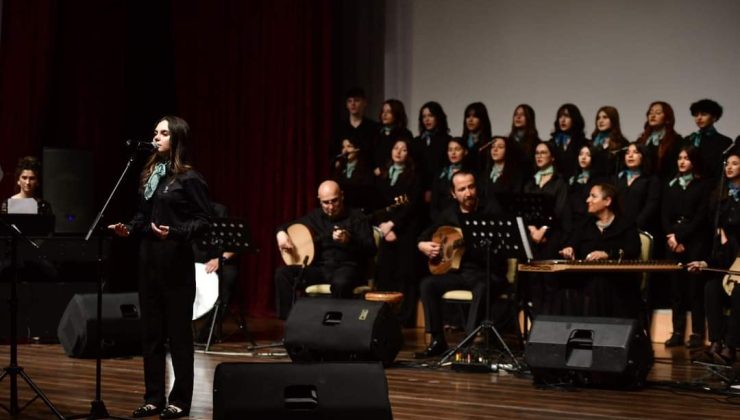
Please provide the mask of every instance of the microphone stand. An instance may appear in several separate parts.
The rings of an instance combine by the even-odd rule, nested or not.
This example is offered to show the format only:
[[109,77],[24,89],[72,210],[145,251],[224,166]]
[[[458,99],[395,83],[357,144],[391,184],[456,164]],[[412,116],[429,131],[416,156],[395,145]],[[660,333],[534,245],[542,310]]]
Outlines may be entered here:
[[[103,295],[103,276],[104,272],[103,261],[103,234],[98,235],[98,248],[97,267],[98,271],[97,294],[97,308],[96,317],[95,340],[97,343],[95,389],[95,398],[91,402],[91,411],[87,414],[75,415],[68,418],[73,419],[86,418],[90,420],[109,418],[116,419],[127,419],[127,417],[117,417],[109,415],[101,394],[102,364],[101,360],[103,343],[102,311]],[[105,202],[92,223],[85,237],[85,241],[89,241],[93,233],[96,229],[109,205],[136,158],[137,151],[133,150],[130,155],[126,164],[121,174]]]
[[[18,304],[17,289],[18,277],[17,256],[18,240],[21,239],[35,248],[40,248],[37,244],[25,236],[15,224],[5,222],[4,220],[0,219],[0,223],[10,234],[11,248],[11,263],[10,268],[13,272],[13,276],[11,282],[9,302],[10,318],[10,361],[8,366],[3,369],[3,373],[0,377],[0,382],[8,375],[10,382],[10,390],[9,407],[0,404],[0,407],[7,411],[11,417],[15,418],[30,404],[37,398],[41,399],[54,414],[58,419],[64,419],[64,417],[43,392],[31,379],[23,369],[17,362],[17,318]],[[17,379],[19,375],[37,395],[22,407],[18,407],[18,396]]]

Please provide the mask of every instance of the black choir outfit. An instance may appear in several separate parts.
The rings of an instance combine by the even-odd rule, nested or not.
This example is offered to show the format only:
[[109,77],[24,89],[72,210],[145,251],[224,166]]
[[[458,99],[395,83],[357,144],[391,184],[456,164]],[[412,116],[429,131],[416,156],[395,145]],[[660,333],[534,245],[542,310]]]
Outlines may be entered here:
[[419,176],[413,171],[406,170],[399,175],[395,184],[391,185],[391,178],[386,174],[378,178],[377,185],[379,193],[381,208],[393,204],[396,197],[406,195],[409,203],[394,208],[385,214],[380,215],[376,221],[376,225],[388,221],[392,221],[394,225],[392,230],[396,236],[396,240],[391,242],[382,241],[379,248],[376,271],[376,288],[381,291],[399,291],[404,294],[404,298],[399,315],[402,326],[416,326],[416,306],[418,299],[418,278],[417,271],[418,253],[416,245],[416,239],[422,227],[421,204],[423,195]]
[[333,168],[333,174],[331,178],[339,184],[344,196],[344,203],[347,207],[359,209],[366,213],[371,211],[378,207],[378,196],[373,171],[366,158],[366,153],[361,150],[358,153],[357,159],[353,162],[349,162],[345,157],[338,160],[339,166]]
[[[636,275],[628,273],[601,272],[584,274],[582,277],[585,284],[583,308],[583,315],[592,316],[619,317],[641,319],[643,307],[640,292],[640,278]],[[595,251],[603,251],[607,253],[610,259],[636,259],[640,256],[641,245],[638,232],[634,225],[623,217],[616,215],[610,224],[601,231],[597,225],[595,217],[590,217],[589,222],[575,232],[566,245],[573,247],[575,259],[585,259],[588,254]]]
[[[723,343],[733,348],[740,348],[740,287],[734,287],[731,297],[727,295],[722,286],[723,274],[711,274],[711,278],[707,282],[705,288],[705,306],[708,328],[708,338],[713,343]],[[740,254],[740,194],[730,194],[723,198],[719,205],[719,226],[725,231],[728,241],[722,245],[719,235],[715,235],[711,257],[707,260],[711,268],[729,269],[735,260]],[[725,315],[725,308],[730,308],[729,316]]]
[[478,193],[488,199],[495,199],[497,194],[514,194],[521,193],[524,182],[524,178],[522,172],[518,166],[507,168],[505,164],[502,168],[498,168],[491,162],[489,168],[481,172],[477,178],[480,186]]
[[[317,208],[295,221],[308,227],[313,236],[315,257],[311,265],[302,270],[300,266],[286,266],[278,268],[275,273],[276,305],[278,316],[282,319],[287,319],[296,292],[308,285],[320,283],[330,283],[332,297],[345,298],[352,297],[354,288],[364,282],[365,265],[368,259],[375,255],[376,249],[372,231],[366,216],[359,210],[345,207],[343,213],[335,219],[330,219],[321,208]],[[348,230],[351,239],[345,245],[333,240],[332,235],[335,226]],[[290,224],[284,224],[278,228],[276,232],[285,231]]]
[[342,147],[342,141],[345,139],[351,139],[354,145],[369,156],[372,156],[372,149],[375,138],[380,129],[381,125],[377,122],[371,119],[363,117],[361,123],[356,127],[353,126],[348,118],[340,121],[337,128],[337,135],[330,150],[332,158],[341,153]]
[[731,138],[717,132],[713,125],[693,133],[684,138],[684,143],[698,147],[702,161],[703,173],[709,182],[712,188],[716,188],[723,173],[723,151],[727,150],[733,143]]
[[[139,291],[143,336],[143,350],[145,385],[145,402],[163,408],[166,402],[188,411],[191,404],[194,376],[194,351],[191,325],[195,286],[193,242],[208,231],[212,212],[206,184],[202,176],[193,170],[178,174],[173,174],[169,172],[161,178],[152,197],[147,200],[142,196],[138,211],[127,227],[132,235],[141,239],[139,250]],[[169,397],[165,397],[165,370],[167,347],[170,351],[175,378]],[[151,224],[170,226],[166,239],[160,239],[152,233]]]
[[577,173],[579,168],[578,163],[578,155],[582,146],[587,145],[587,140],[582,134],[570,135],[566,132],[556,131],[550,140],[556,145],[555,161],[557,161],[558,169],[565,179],[569,179]]
[[[561,248],[567,232],[570,232],[572,223],[568,200],[568,184],[559,173],[554,172],[552,176],[544,185],[539,186],[533,176],[524,186],[523,192],[527,194],[541,194],[553,198],[555,223],[548,227],[545,236],[545,241],[538,244],[531,243],[534,260],[556,259]],[[534,312],[547,314],[559,312],[561,304],[558,300],[560,296],[562,283],[557,283],[550,274],[540,275],[534,274],[526,277],[524,290],[527,295],[525,299],[532,303]],[[543,226],[534,226],[538,229]]]
[[437,129],[432,132],[424,132],[413,140],[411,153],[416,164],[417,173],[419,174],[422,187],[424,191],[430,191],[437,176],[447,163],[447,148],[450,135]]
[[[381,126],[374,136],[372,150],[374,161],[374,168],[385,168],[389,162],[393,146],[398,139],[405,139],[410,142],[413,138],[412,134],[407,128],[394,127],[390,128]],[[413,154],[413,149],[408,151]]]
[[673,179],[677,172],[677,162],[681,147],[684,143],[683,137],[674,132],[672,138],[668,138],[663,130],[663,133],[656,133],[658,140],[652,140],[650,136],[638,139],[636,143],[644,145],[647,151],[647,157],[654,167],[654,172],[660,180],[661,184],[665,184]]
[[659,178],[654,175],[639,174],[630,184],[628,183],[629,171],[626,170],[619,173],[615,178],[613,184],[618,190],[623,211],[623,215],[627,221],[635,224],[638,229],[649,232],[655,238],[660,232],[659,223],[661,186]]
[[[485,313],[486,267],[486,250],[476,248],[471,245],[466,245],[459,270],[453,271],[438,275],[430,275],[422,279],[420,288],[425,320],[425,326],[426,332],[431,333],[433,337],[443,334],[443,294],[448,291],[462,289],[472,291],[473,299],[470,305],[465,329],[468,333],[472,332],[481,320]],[[435,231],[442,226],[452,226],[462,228],[463,241],[473,236],[464,224],[465,220],[500,214],[500,210],[495,204],[480,200],[476,212],[466,213],[461,212],[458,204],[451,205],[441,213],[431,226],[420,235],[419,242],[430,241]],[[506,268],[506,260],[491,256],[491,298],[497,296],[506,286],[505,274]]]
[[[704,179],[693,179],[686,185],[676,179],[665,185],[662,201],[661,218],[662,229],[665,235],[674,234],[677,242],[685,247],[686,251],[682,253],[675,253],[666,248],[667,259],[685,263],[707,259],[711,239],[711,225],[708,211],[709,187]],[[687,308],[691,311],[693,333],[703,337],[705,331],[704,300],[704,276],[691,274],[684,270],[671,273],[671,291],[673,331],[683,342]]]

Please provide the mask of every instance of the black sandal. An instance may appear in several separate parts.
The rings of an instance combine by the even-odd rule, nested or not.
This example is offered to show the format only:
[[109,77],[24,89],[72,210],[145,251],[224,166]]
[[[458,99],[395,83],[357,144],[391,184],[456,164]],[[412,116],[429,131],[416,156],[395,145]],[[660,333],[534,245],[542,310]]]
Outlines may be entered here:
[[184,417],[189,415],[188,411],[184,410],[177,406],[170,404],[160,413],[160,418],[165,419],[172,419]]
[[159,409],[155,404],[148,403],[139,407],[132,412],[132,417],[137,418],[147,417],[156,415],[159,413]]

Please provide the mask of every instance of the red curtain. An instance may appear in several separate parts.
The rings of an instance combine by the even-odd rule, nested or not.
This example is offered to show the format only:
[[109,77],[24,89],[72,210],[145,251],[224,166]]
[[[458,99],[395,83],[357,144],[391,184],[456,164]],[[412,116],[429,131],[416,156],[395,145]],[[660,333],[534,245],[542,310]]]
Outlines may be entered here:
[[[134,1],[102,2],[90,0],[68,2],[5,0],[3,15],[2,64],[0,87],[0,163],[8,174],[19,156],[39,153],[42,146],[85,148],[95,152],[97,201],[102,201],[126,161],[121,143],[127,137],[148,138],[158,116],[174,112],[186,119],[192,127],[191,162],[207,178],[213,200],[226,204],[232,216],[244,218],[251,228],[255,250],[243,257],[241,283],[249,314],[260,317],[273,312],[273,270],[281,263],[274,242],[274,228],[314,207],[317,184],[326,174],[332,110],[332,2],[328,0],[306,1],[299,0],[207,2],[192,0],[164,2]],[[135,182],[128,183],[105,218],[111,221],[129,217],[135,197]],[[12,192],[12,182],[7,176],[0,186],[3,198]]]

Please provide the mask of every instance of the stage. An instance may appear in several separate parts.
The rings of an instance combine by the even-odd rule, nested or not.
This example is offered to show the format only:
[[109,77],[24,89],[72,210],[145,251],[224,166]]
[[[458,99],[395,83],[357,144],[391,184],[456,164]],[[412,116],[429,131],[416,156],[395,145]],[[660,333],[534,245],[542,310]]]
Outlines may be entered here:
[[[412,359],[412,353],[425,347],[422,329],[405,329],[405,345],[394,365],[386,369],[391,406],[394,419],[584,418],[737,418],[740,399],[719,394],[688,389],[691,383],[718,387],[722,385],[717,379],[705,378],[707,372],[703,367],[690,364],[688,351],[684,347],[666,352],[662,344],[654,344],[655,364],[648,378],[650,386],[638,391],[552,387],[544,390],[533,385],[531,376],[506,373],[463,373],[444,368],[423,367]],[[95,394],[95,361],[68,358],[59,344],[21,344],[19,348],[19,364],[65,416],[88,413]],[[286,356],[247,355],[246,343],[239,340],[216,345],[211,350],[231,354],[205,354],[199,351],[195,357],[195,390],[190,419],[209,419],[212,415],[212,387],[214,370],[220,362],[247,362],[290,361]],[[103,359],[102,399],[111,415],[126,416],[142,402],[143,378],[141,357],[117,359]],[[259,344],[268,343],[281,337],[283,325],[280,321],[249,319],[248,324]],[[49,419],[53,417],[42,401],[36,400],[21,413],[20,419]],[[9,381],[6,377],[0,384],[0,402],[7,407],[9,395]],[[24,404],[31,393],[25,382],[19,380],[20,405]],[[3,344],[0,348],[0,365],[6,366],[9,359],[9,347]],[[461,332],[447,335],[455,340],[462,338]],[[0,411],[0,418],[9,418],[6,412]],[[669,381],[685,386],[666,386]],[[282,348],[263,352],[281,353]],[[521,349],[515,348],[516,353],[521,354]]]

